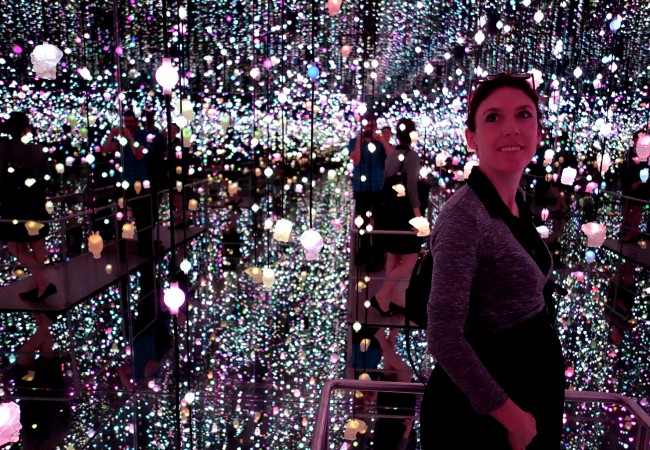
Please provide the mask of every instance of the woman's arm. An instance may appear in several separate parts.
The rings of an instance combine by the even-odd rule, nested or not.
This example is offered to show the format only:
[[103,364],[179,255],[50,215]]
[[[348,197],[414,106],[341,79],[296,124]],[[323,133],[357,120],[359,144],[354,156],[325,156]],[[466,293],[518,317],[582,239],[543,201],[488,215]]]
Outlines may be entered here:
[[475,218],[463,205],[463,198],[457,198],[452,207],[445,206],[439,216],[434,230],[432,250],[433,260],[432,286],[428,306],[428,349],[452,380],[467,396],[474,410],[479,414],[485,414],[503,405],[507,399],[507,394],[495,381],[468,342],[465,337],[465,325],[469,309],[470,295],[475,276],[479,268],[481,240],[482,231]]
[[479,266],[481,246],[481,229],[474,218],[458,201],[451,210],[443,209],[434,230],[432,250],[433,260],[432,286],[428,307],[429,324],[428,329],[428,340],[429,350],[451,379],[467,396],[475,411],[479,414],[489,413],[506,428],[511,448],[517,450],[524,450],[536,434],[535,420],[531,414],[523,410],[510,399],[507,394],[495,381],[464,337],[464,327],[469,309],[469,302],[473,281]]

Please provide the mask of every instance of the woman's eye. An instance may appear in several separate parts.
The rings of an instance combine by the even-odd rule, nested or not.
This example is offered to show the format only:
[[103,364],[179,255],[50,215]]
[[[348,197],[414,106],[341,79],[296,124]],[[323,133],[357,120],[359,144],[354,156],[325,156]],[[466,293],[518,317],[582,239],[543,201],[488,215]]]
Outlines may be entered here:
[[531,112],[526,110],[523,110],[519,112],[519,117],[524,118],[530,118],[532,117],[532,113]]
[[487,121],[485,122],[494,122],[498,119],[498,115],[495,113],[491,113],[487,115],[485,120]]

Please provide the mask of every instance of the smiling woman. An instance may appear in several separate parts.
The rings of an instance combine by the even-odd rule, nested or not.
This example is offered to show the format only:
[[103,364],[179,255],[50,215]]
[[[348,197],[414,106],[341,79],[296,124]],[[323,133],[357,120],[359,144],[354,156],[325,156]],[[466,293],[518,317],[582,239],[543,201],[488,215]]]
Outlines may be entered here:
[[545,299],[543,289],[548,282],[552,267],[552,260],[532,221],[532,215],[518,187],[524,169],[530,161],[541,138],[537,94],[523,77],[500,75],[479,85],[470,103],[466,134],[468,146],[479,153],[480,166],[473,169],[467,183],[448,200],[438,217],[432,236],[433,273],[430,299],[428,305],[428,342],[430,351],[438,363],[429,379],[421,409],[422,448],[446,448],[469,449],[487,446],[492,449],[514,450],[559,448],[562,431],[564,381],[562,352]]
[[474,130],[466,129],[466,136],[469,147],[478,152],[480,162],[483,173],[489,178],[498,190],[506,195],[504,199],[509,206],[514,206],[514,191],[511,196],[506,194],[501,186],[504,182],[510,185],[514,182],[518,183],[523,170],[535,154],[536,147],[541,138],[537,117],[536,104],[520,89],[512,87],[499,87],[477,107]]

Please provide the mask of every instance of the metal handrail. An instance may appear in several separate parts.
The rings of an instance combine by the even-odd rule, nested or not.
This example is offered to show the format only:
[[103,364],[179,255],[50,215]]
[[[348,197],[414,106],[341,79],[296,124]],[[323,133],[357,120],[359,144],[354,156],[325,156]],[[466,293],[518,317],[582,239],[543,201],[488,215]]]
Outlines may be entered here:
[[[326,382],[323,388],[319,404],[311,447],[311,450],[325,450],[327,446],[327,439],[330,399],[332,391],[341,389],[419,394],[424,393],[425,386],[420,383],[392,382],[388,381],[365,381],[350,379],[337,379]],[[648,439],[650,439],[650,417],[635,401],[620,394],[615,393],[584,391],[565,391],[565,402],[577,402],[581,403],[596,402],[600,403],[607,402],[622,404],[635,416],[639,423],[639,430],[636,437],[636,441],[639,446],[637,450],[650,450]]]

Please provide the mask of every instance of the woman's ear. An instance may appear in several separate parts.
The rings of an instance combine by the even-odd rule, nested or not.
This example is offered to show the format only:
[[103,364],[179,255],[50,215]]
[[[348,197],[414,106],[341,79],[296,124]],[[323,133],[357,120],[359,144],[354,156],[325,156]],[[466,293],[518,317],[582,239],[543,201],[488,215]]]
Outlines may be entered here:
[[469,150],[474,151],[478,151],[475,139],[475,135],[472,131],[467,128],[465,130],[465,138],[466,144]]

